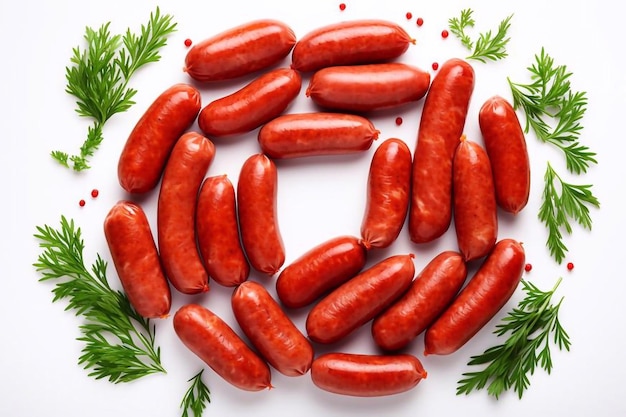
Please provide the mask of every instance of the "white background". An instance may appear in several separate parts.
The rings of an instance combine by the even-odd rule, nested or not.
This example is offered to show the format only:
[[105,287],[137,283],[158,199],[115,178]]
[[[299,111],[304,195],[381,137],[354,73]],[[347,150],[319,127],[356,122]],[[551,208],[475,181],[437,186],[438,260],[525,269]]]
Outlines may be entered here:
[[[186,37],[196,41],[255,18],[277,18],[292,26],[298,37],[319,26],[347,19],[380,17],[400,23],[418,40],[401,60],[430,70],[431,63],[468,55],[454,36],[443,41],[439,33],[463,8],[472,7],[477,25],[472,35],[491,29],[513,12],[508,59],[495,63],[474,63],[476,83],[465,131],[469,138],[481,142],[476,116],[482,102],[495,93],[511,99],[506,79],[528,81],[527,69],[543,45],[556,62],[573,71],[572,88],[588,92],[589,101],[581,141],[597,153],[598,164],[580,178],[566,174],[562,155],[530,134],[527,139],[532,162],[532,190],[528,207],[515,218],[501,216],[500,237],[513,237],[523,241],[533,270],[524,276],[543,289],[551,288],[559,276],[564,278],[556,297],[564,296],[560,317],[573,342],[571,352],[553,351],[554,370],[550,376],[538,369],[521,401],[511,392],[496,401],[481,390],[468,396],[455,396],[456,383],[471,356],[500,341],[491,332],[497,322],[523,295],[519,289],[498,316],[461,350],[450,356],[424,358],[422,336],[407,349],[422,359],[429,377],[408,393],[385,398],[351,398],[324,393],[311,384],[310,375],[290,379],[273,371],[273,390],[248,394],[233,388],[208,369],[204,377],[211,390],[211,402],[204,416],[291,415],[429,416],[456,411],[468,416],[587,415],[624,415],[624,338],[623,213],[617,200],[624,198],[623,130],[626,90],[621,12],[616,2],[552,1],[488,2],[347,1],[347,9],[341,13],[338,1],[193,2],[185,0],[160,2],[161,11],[173,15],[179,30],[170,37],[161,62],[143,67],[129,84],[138,90],[137,103],[128,112],[116,115],[106,125],[103,142],[88,171],[77,174],[59,166],[48,155],[55,148],[75,154],[84,139],[90,122],[75,115],[73,98],[65,93],[64,72],[74,46],[81,45],[85,26],[95,27],[110,20],[112,32],[137,31],[158,4],[151,1],[121,1],[93,2],[62,0],[53,2],[17,1],[0,13],[3,95],[1,170],[4,186],[2,257],[2,329],[0,359],[0,415],[7,416],[177,416],[187,381],[204,365],[177,340],[171,317],[157,322],[157,340],[167,372],[121,385],[90,379],[77,362],[82,345],[76,340],[81,319],[64,310],[65,302],[51,303],[53,283],[41,283],[32,265],[41,251],[33,235],[36,225],[59,226],[61,214],[74,219],[84,233],[86,261],[92,262],[96,253],[111,261],[102,232],[103,217],[117,200],[127,197],[116,182],[117,158],[132,127],[154,98],[173,83],[190,81],[182,71]],[[316,244],[341,234],[358,234],[365,201],[365,185],[371,155],[381,139],[369,151],[353,156],[279,162],[279,217],[288,263]],[[566,260],[576,264],[572,272],[552,261],[545,246],[546,230],[537,218],[547,159],[567,181],[592,184],[602,208],[590,210],[594,223],[591,233],[576,226],[565,242],[570,250]],[[216,140],[217,155],[207,175],[227,173],[235,184],[242,161],[259,150],[254,133],[230,140]],[[413,150],[421,109],[421,103],[371,117],[383,139],[400,136]],[[411,245],[405,228],[394,246],[372,255],[369,264],[390,254],[413,252],[418,271],[440,251],[456,248],[452,229],[433,245]],[[230,290],[213,283],[211,293],[197,298],[174,293],[172,312],[188,301],[198,301],[218,312],[238,330],[229,309]],[[374,352],[368,324],[345,342],[318,350]],[[202,88],[203,104],[241,87],[245,80]],[[141,201],[155,227],[156,192]],[[289,111],[312,110],[309,100],[301,94]],[[252,274],[251,279],[262,281],[274,293],[273,279]],[[111,262],[107,273],[112,286],[120,285]],[[306,311],[292,317],[303,328]],[[96,200],[88,195],[94,187],[101,192]],[[414,20],[421,15],[426,23],[419,29]],[[398,115],[405,120],[400,128],[392,122]],[[405,18],[406,11],[414,13],[411,21]],[[78,200],[86,199],[86,207],[79,207]]]

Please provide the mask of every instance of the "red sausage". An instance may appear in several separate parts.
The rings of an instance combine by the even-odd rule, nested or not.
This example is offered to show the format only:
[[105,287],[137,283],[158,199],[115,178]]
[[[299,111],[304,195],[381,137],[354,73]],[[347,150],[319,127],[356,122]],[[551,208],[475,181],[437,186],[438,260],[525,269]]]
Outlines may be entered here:
[[189,132],[182,135],[175,145],[164,172],[158,199],[157,216],[159,251],[165,272],[173,286],[182,293],[191,294],[208,291],[208,277],[197,247],[195,228],[197,197],[202,182],[215,154],[215,147],[210,140],[195,132]]
[[253,281],[247,281],[238,286],[235,290],[232,297],[232,307],[236,319],[245,334],[259,352],[276,370],[287,376],[298,376],[306,374],[309,370],[312,362],[314,353],[311,344],[295,325],[263,286]]
[[211,279],[224,286],[235,286],[247,280],[249,276],[250,267],[242,247],[237,218],[235,191],[233,185],[226,175],[220,175],[205,178],[199,193],[196,212],[196,229],[198,245],[205,267]]
[[301,88],[301,76],[294,70],[287,68],[280,68],[261,75],[245,86],[231,95],[213,101],[201,110],[198,117],[198,126],[206,135],[220,137],[246,133],[257,128],[281,114],[298,95]]
[[269,67],[276,64],[288,55],[296,43],[296,38],[292,29],[284,23],[276,20],[264,19],[249,22],[226,30],[196,44],[186,54],[184,71],[195,80],[203,82],[219,81],[237,78]]
[[156,187],[160,179],[168,157],[174,145],[179,138],[194,122],[201,108],[201,96],[198,90],[188,84],[176,84],[159,95],[142,116],[131,132],[121,153],[118,164],[118,177],[121,187],[129,193],[144,193],[150,191]]
[[425,355],[432,354],[443,355],[450,354],[458,350],[478,332],[483,326],[487,324],[512,296],[521,279],[525,263],[525,253],[521,244],[513,239],[503,239],[498,242],[478,270],[448,308],[441,315],[427,330],[425,334]]
[[243,247],[245,252],[252,267],[260,272],[270,275],[275,274],[285,262],[285,251],[277,216],[277,170],[273,161],[263,154],[254,154],[244,162],[240,172],[237,188],[237,208]]
[[315,72],[311,78],[306,93],[317,105],[325,108],[350,112],[365,112],[396,107],[423,99],[430,85],[430,73],[416,67],[402,63],[382,63],[365,65],[328,67]]
[[277,294],[282,304],[290,308],[299,308],[310,304],[323,295],[345,282],[359,273],[366,263],[366,250],[360,239],[352,236],[341,236],[329,240],[318,245],[305,253],[284,269],[277,278],[276,285]]
[[408,291],[397,301],[375,319],[372,324],[372,335],[376,344],[384,350],[391,351],[402,349],[425,330],[446,308],[461,288],[467,276],[467,268],[460,253],[452,251],[443,251],[429,262],[412,283]]
[[305,72],[312,71],[331,66],[361,64],[380,62],[390,60],[398,57],[405,53],[411,44],[416,43],[401,26],[389,21],[368,19],[369,20],[356,20],[332,24],[320,27],[308,33],[297,42],[292,53],[292,68]]
[[367,186],[367,200],[365,213],[361,226],[361,235],[366,246],[378,248],[385,248],[391,245],[397,238],[404,224],[408,210],[409,204],[411,169],[412,160],[409,148],[402,140],[393,138],[385,141],[376,149],[371,161]]
[[188,304],[181,307],[174,315],[173,324],[176,334],[183,343],[189,349],[226,381],[238,388],[248,391],[259,391],[271,387],[271,372],[268,364],[249,348],[230,326],[214,313],[206,308],[196,304]]
[[414,277],[415,269],[413,261],[414,254],[407,255],[395,255],[387,258],[371,267],[335,289],[311,309],[307,317],[305,326],[309,338],[315,342],[324,343],[333,343],[340,340],[376,316],[401,296],[410,285]]
[[410,354],[387,355],[373,355],[342,353],[326,353],[316,358],[313,362],[311,370],[311,377],[314,384],[320,389],[337,394],[361,397],[369,397],[384,396],[402,393],[413,388],[423,379],[427,377],[427,373],[418,358]]
[[527,205],[530,189],[530,163],[524,133],[517,116],[511,104],[502,97],[493,96],[484,103],[479,112],[479,123],[486,149],[491,162],[494,178],[496,197],[499,206],[505,211],[515,214],[521,211]]
[[258,140],[263,152],[271,158],[275,159],[292,158],[310,156],[347,154],[361,152],[369,149],[374,140],[378,138],[379,132],[369,120],[358,115],[326,112],[316,112],[312,113],[286,114],[279,116],[261,127],[258,134]]
[[413,162],[411,205],[409,211],[409,229],[410,239],[416,243],[424,243],[432,241],[441,236],[450,227],[452,212],[452,163],[455,150],[463,131],[470,100],[474,86],[474,70],[466,61],[454,58],[447,61],[441,66],[431,85],[425,101],[420,123]]
[[170,289],[161,266],[155,242],[145,213],[139,205],[129,201],[120,201],[114,205],[105,218],[104,223],[104,232],[114,265],[124,290],[131,304],[138,314],[146,318],[162,318],[168,316],[171,305],[171,294]]
[[453,165],[453,199],[455,230],[459,249],[465,260],[469,261],[480,258],[488,254],[496,243],[498,229],[497,208],[491,166],[487,152],[477,143],[469,140],[463,135],[455,153]]

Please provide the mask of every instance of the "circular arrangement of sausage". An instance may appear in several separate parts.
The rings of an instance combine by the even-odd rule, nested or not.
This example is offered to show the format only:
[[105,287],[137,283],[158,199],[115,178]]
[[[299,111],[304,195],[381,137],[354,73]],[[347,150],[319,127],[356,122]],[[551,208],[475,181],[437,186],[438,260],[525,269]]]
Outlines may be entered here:
[[[276,20],[258,20],[227,30],[190,47],[185,60],[185,71],[194,83],[214,83],[254,74],[253,80],[233,93],[201,106],[199,92],[191,83],[174,85],[162,92],[135,125],[118,160],[119,185],[132,196],[158,191],[157,231],[153,234],[140,204],[120,200],[107,215],[103,226],[113,262],[132,306],[144,317],[157,318],[171,314],[171,286],[183,295],[209,292],[210,281],[232,289],[231,305],[236,322],[252,346],[248,345],[229,324],[205,306],[190,302],[175,311],[173,325],[179,340],[227,382],[244,391],[270,389],[272,369],[292,378],[309,374],[314,385],[329,392],[353,396],[383,396],[408,391],[428,375],[417,356],[399,351],[419,335],[424,333],[425,355],[448,355],[458,350],[502,308],[519,283],[526,263],[522,243],[510,238],[498,238],[498,209],[517,214],[528,201],[530,170],[524,135],[510,103],[496,95],[482,105],[478,119],[486,148],[462,135],[476,76],[470,64],[455,57],[443,63],[434,78],[424,70],[395,61],[414,41],[398,24],[380,20],[356,20],[320,27],[297,40],[290,26]],[[277,214],[277,159],[357,153],[369,150],[375,140],[382,140],[371,158],[367,188],[367,200],[359,236],[341,235],[320,243],[287,265]],[[245,159],[236,185],[224,175],[205,177],[217,150],[211,138],[241,134],[257,129],[261,152]],[[368,266],[368,253],[375,248],[387,248],[397,239],[407,219],[411,242],[428,243],[442,236],[454,221],[458,247],[438,253],[421,271],[416,271],[412,253],[395,254]],[[379,139],[380,134],[366,114],[424,100],[414,154],[404,141],[397,138]],[[315,352],[313,342],[331,346],[370,322],[372,341],[383,353]],[[303,92],[324,110],[307,113],[289,113],[288,105]],[[252,270],[275,279],[276,300],[261,283],[249,279]],[[306,309],[306,328],[300,331],[289,316],[290,309]],[[291,53],[291,68],[273,68]],[[480,261],[477,271],[469,277],[467,262]],[[303,73],[311,75],[308,87],[301,86]],[[196,119],[200,132],[188,131]]]

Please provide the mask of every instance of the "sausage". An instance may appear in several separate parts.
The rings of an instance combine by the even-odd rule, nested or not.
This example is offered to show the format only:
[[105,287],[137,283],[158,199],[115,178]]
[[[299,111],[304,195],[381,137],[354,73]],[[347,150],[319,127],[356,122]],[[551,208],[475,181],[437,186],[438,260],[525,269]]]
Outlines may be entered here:
[[507,100],[498,96],[494,96],[485,101],[479,112],[479,124],[486,150],[492,165],[497,205],[507,212],[515,214],[520,212],[527,204],[530,190],[530,165],[525,136],[515,111]]
[[252,21],[230,28],[198,43],[191,47],[186,56],[184,70],[192,79],[202,82],[214,82],[238,78],[269,67],[276,64],[288,55],[296,43],[296,38],[292,29],[282,21],[269,19],[261,19]]
[[389,63],[328,67],[316,71],[311,78],[306,91],[306,96],[310,97],[314,103],[324,108],[349,112],[366,112],[397,107],[420,100],[425,96],[430,84],[430,74],[420,68],[402,63]]
[[301,77],[296,71],[289,68],[279,68],[261,75],[234,93],[211,102],[200,111],[198,118],[198,126],[207,136],[222,137],[245,133],[254,130],[282,113],[297,96],[301,88]]
[[260,128],[258,135],[258,141],[263,152],[271,158],[276,159],[293,158],[311,156],[349,154],[368,150],[378,137],[379,133],[370,120],[361,116],[350,114],[323,112],[313,112],[311,113],[297,113],[280,115]]
[[413,388],[423,379],[427,377],[427,373],[418,358],[409,354],[387,355],[375,355],[331,352],[319,356],[313,362],[311,370],[311,377],[314,385],[323,390],[336,394],[361,397],[371,397],[393,395],[408,391]]
[[440,237],[450,227],[452,212],[452,163],[455,150],[463,131],[470,100],[474,87],[474,71],[470,64],[454,57],[444,63],[434,78],[425,100],[419,127],[413,161],[412,184],[412,194],[409,212],[409,233],[411,241],[418,243],[427,243]]
[[171,292],[162,268],[157,250],[147,217],[143,209],[136,203],[122,200],[116,203],[107,214],[104,221],[104,233],[111,254],[112,260],[122,285],[131,305],[140,316],[147,318],[163,318],[168,315],[171,307]]
[[396,351],[404,348],[427,328],[447,307],[461,288],[467,276],[467,270],[466,265],[460,253],[453,251],[444,251],[435,256],[424,268],[412,283],[408,291],[397,301],[377,317],[373,321],[371,330],[374,341],[382,349],[388,351]]
[[277,302],[261,284],[253,281],[246,281],[238,286],[233,293],[231,301],[234,315],[242,330],[261,355],[273,367],[281,373],[287,376],[300,376],[306,374],[310,369],[314,353],[311,344],[285,313]]
[[197,247],[195,228],[197,197],[202,182],[215,154],[215,147],[209,139],[195,132],[189,132],[182,135],[174,147],[165,169],[158,198],[157,211],[157,222],[159,251],[165,272],[173,286],[179,291],[186,294],[192,294],[209,291],[208,275],[205,269]]
[[242,247],[237,217],[235,191],[233,185],[226,175],[218,175],[204,178],[198,197],[196,212],[196,231],[199,250],[205,267],[211,279],[223,286],[233,287],[247,280],[250,272],[250,267]]
[[243,247],[251,266],[258,271],[270,275],[275,274],[281,267],[285,260],[285,251],[277,216],[277,170],[273,161],[263,154],[256,154],[251,156],[245,161],[241,169],[237,186],[237,210]]
[[367,186],[366,208],[360,230],[362,238],[366,246],[377,248],[385,248],[391,245],[397,238],[404,224],[408,210],[409,203],[412,157],[408,146],[400,139],[393,138],[385,140],[376,150],[370,165]]
[[298,308],[306,306],[312,303],[323,295],[350,279],[359,273],[366,263],[367,255],[366,250],[360,239],[352,236],[339,236],[319,244],[302,255],[281,271],[276,281],[276,289],[277,295],[282,304],[289,308]]
[[458,247],[466,262],[486,256],[496,243],[498,229],[497,208],[493,179],[490,161],[486,151],[478,143],[466,139],[462,134],[461,141],[456,150],[453,163],[453,200],[455,228]]
[[340,286],[326,296],[309,311],[305,325],[308,337],[315,342],[322,343],[333,343],[340,340],[379,314],[402,295],[409,287],[414,277],[415,269],[413,261],[414,254],[396,255],[389,257],[369,268]]
[[118,163],[118,179],[122,188],[129,193],[134,194],[145,193],[152,190],[157,186],[169,155],[174,145],[179,138],[194,122],[201,108],[201,95],[197,89],[184,83],[180,83],[172,86],[160,94],[141,117],[131,132],[120,155]]
[[362,64],[381,62],[394,59],[405,53],[408,49],[410,44],[415,44],[415,40],[399,25],[389,21],[373,19],[366,19],[336,23],[317,28],[304,35],[294,46],[292,54],[292,68],[304,72],[308,72],[331,66]]
[[183,344],[203,361],[214,371],[226,381],[236,387],[246,391],[259,391],[272,388],[271,383],[271,372],[268,364],[253,351],[226,322],[210,310],[197,304],[185,304],[174,314],[173,325],[176,333]]
[[522,244],[515,240],[507,238],[497,242],[492,251],[484,261],[476,272],[452,303],[426,331],[424,339],[425,346],[424,355],[434,354],[439,355],[451,354],[459,349],[490,321],[511,297],[519,283],[524,269],[525,261],[525,253]]

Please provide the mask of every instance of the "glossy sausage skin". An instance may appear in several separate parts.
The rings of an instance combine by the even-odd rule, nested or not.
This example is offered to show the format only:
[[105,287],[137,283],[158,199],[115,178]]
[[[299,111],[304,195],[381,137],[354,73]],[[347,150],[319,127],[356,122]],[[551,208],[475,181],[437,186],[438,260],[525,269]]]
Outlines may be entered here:
[[300,376],[305,374],[309,371],[314,355],[312,345],[284,312],[278,303],[261,284],[253,281],[245,281],[234,290],[231,301],[234,315],[242,330],[261,355],[273,367],[281,373],[287,376]]
[[430,84],[430,73],[414,66],[398,62],[349,66],[339,66],[324,68],[314,73],[309,83],[306,93],[316,104],[324,108],[349,112],[366,112],[397,107],[420,100],[425,96]]
[[492,165],[497,203],[504,211],[515,214],[521,211],[527,205],[530,189],[530,165],[525,136],[515,111],[507,100],[498,96],[493,96],[484,103],[479,112],[479,124],[486,150]]
[[361,397],[372,397],[393,395],[408,391],[413,388],[423,379],[427,377],[427,373],[418,358],[410,354],[387,355],[373,355],[346,353],[333,353],[320,354],[313,362],[311,370],[312,381],[318,388],[336,394]]
[[196,227],[198,246],[206,269],[210,278],[221,285],[230,287],[235,286],[247,280],[250,272],[250,267],[242,247],[237,217],[236,200],[234,186],[226,175],[208,176],[203,182],[198,197],[196,213]]
[[453,251],[445,251],[440,253],[429,262],[412,283],[408,291],[396,302],[373,320],[372,327],[372,335],[375,342],[378,346],[387,351],[396,351],[404,348],[427,328],[447,307],[462,287],[467,275],[467,268],[460,253]]
[[236,387],[246,391],[258,391],[271,388],[271,372],[267,363],[251,350],[227,323],[214,313],[205,307],[195,304],[188,304],[181,307],[174,315],[173,324],[176,334],[186,347],[190,350],[226,381]]
[[160,94],[141,117],[130,134],[121,153],[118,164],[118,179],[122,188],[129,193],[136,194],[145,193],[152,190],[157,186],[170,153],[174,145],[179,138],[194,122],[201,108],[201,95],[197,89],[189,85],[180,83],[172,86]]
[[351,236],[339,236],[324,242],[311,249],[284,268],[277,278],[276,285],[277,294],[282,304],[289,308],[299,308],[309,305],[329,291],[337,287],[358,274],[365,265],[367,257],[366,249],[359,238]]
[[425,355],[433,354],[440,355],[450,354],[458,350],[474,336],[481,328],[485,326],[506,303],[510,298],[520,282],[525,263],[525,253],[521,244],[515,240],[506,238],[497,242],[494,248],[465,287],[461,291],[451,304],[442,314],[427,330],[425,334]]
[[410,150],[404,141],[391,137],[378,146],[372,158],[368,175],[366,208],[361,226],[361,235],[366,247],[385,248],[391,245],[397,238],[405,222],[409,206],[411,170],[412,159]]
[[297,41],[292,53],[292,68],[304,72],[314,71],[326,67],[342,65],[348,65],[374,63],[390,60],[398,57],[405,53],[411,44],[416,43],[401,26],[389,21],[370,19],[340,22],[324,26],[311,31]]
[[415,269],[413,261],[414,254],[407,255],[396,255],[389,257],[369,268],[332,291],[311,309],[307,317],[305,326],[309,339],[319,343],[333,343],[340,340],[379,314],[402,295],[409,287],[414,277]]
[[466,61],[454,58],[444,62],[434,79],[425,100],[419,127],[413,162],[411,205],[409,211],[409,229],[410,239],[416,243],[426,243],[436,239],[446,232],[450,225],[452,214],[452,163],[455,151],[463,131],[470,100],[474,87],[474,70]]
[[454,218],[458,247],[466,262],[487,256],[495,244],[498,230],[497,207],[491,165],[486,151],[477,143],[468,139],[463,135],[455,153],[453,167],[453,196]]
[[372,145],[374,140],[378,138],[379,132],[368,119],[358,115],[350,114],[323,112],[316,112],[312,113],[297,113],[280,115],[260,128],[258,135],[258,140],[263,152],[271,158],[279,159],[326,155],[350,154],[368,150]]
[[192,294],[209,291],[208,276],[197,247],[195,224],[198,192],[208,169],[212,162],[215,154],[215,147],[209,139],[195,132],[189,132],[182,135],[174,147],[165,169],[159,193],[157,211],[158,240],[159,250],[164,269],[169,280],[178,291],[187,294]]
[[272,275],[279,271],[285,260],[285,251],[282,236],[280,232],[277,214],[277,170],[273,161],[263,154],[255,154],[248,158],[244,163],[241,169],[237,186],[237,207],[240,230],[244,250],[252,267],[262,273]]
[[110,210],[104,220],[104,232],[114,265],[124,290],[131,304],[138,314],[146,318],[162,318],[168,316],[171,305],[171,292],[162,268],[154,239],[145,212],[138,204],[128,201],[119,201]]
[[297,97],[301,88],[301,76],[294,70],[287,68],[280,68],[261,75],[239,90],[234,93],[211,102],[200,111],[198,118],[198,126],[206,135],[214,137],[223,137],[250,132],[284,112],[292,101]]
[[252,21],[229,29],[219,33],[194,45],[186,54],[184,71],[192,78],[197,81],[206,82],[220,81],[237,78],[269,67],[276,64],[282,59],[286,57],[293,48],[296,42],[295,34],[289,26],[282,22],[270,19],[261,19]]

